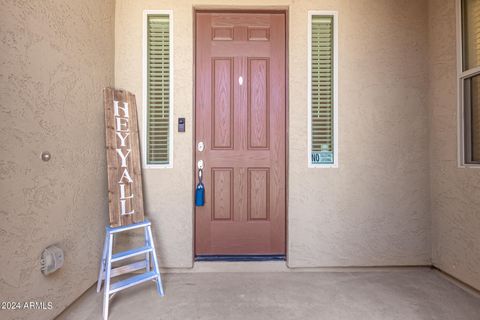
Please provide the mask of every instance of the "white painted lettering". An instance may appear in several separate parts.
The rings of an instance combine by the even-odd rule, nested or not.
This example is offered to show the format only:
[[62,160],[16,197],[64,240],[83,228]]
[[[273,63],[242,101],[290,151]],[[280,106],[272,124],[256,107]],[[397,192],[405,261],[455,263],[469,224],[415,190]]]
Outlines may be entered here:
[[123,112],[123,117],[128,118],[129,118],[129,113],[128,104],[127,102],[123,102],[124,107],[119,106],[119,101],[114,101],[114,114],[116,117],[120,117],[120,112],[118,111],[122,110]]
[[130,195],[126,196],[125,184],[121,183],[120,185],[119,183],[120,189],[120,199],[130,199],[134,197],[134,195],[130,193]]
[[126,201],[127,200],[123,199],[121,200],[120,201],[120,207],[121,215],[130,215],[135,213],[135,211],[133,210],[129,211],[131,212],[126,212]]
[[127,153],[125,154],[124,155],[122,149],[116,149],[116,152],[120,155],[121,161],[121,167],[125,168],[127,167],[127,163],[126,163],[127,158],[131,151],[131,149],[127,149]]
[[127,168],[124,169],[126,170],[124,170],[122,175],[118,183],[123,183],[123,179],[126,178],[128,183],[133,183],[133,180],[130,175]]
[[121,145],[119,146],[124,147],[126,146],[126,140],[129,135],[128,131],[125,135],[124,134],[123,136],[121,132],[116,132],[116,134],[119,138],[121,143]]
[[115,118],[116,122],[116,131],[119,132],[127,132],[129,131],[128,124],[128,118]]

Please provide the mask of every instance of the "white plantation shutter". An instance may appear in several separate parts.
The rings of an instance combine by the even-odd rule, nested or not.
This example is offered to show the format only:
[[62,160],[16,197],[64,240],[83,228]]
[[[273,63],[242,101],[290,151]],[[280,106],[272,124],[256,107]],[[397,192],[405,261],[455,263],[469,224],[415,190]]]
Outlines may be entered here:
[[468,133],[471,137],[471,141],[469,141],[471,150],[469,150],[469,160],[472,162],[480,162],[480,75],[477,75],[471,78],[471,98],[470,102],[471,104],[469,108],[470,110],[469,118],[470,122],[469,126],[470,132]]
[[[472,84],[475,88],[472,92],[473,96],[471,102],[471,145],[470,160],[473,162],[480,162],[480,79],[479,75],[472,78]],[[473,22],[474,28],[473,33],[475,38],[474,43],[475,53],[477,65],[480,61],[480,0],[473,1]]]
[[469,165],[480,165],[480,72],[478,68],[480,65],[480,0],[461,0],[461,7],[462,45],[462,70],[460,70],[459,79],[463,96],[462,111],[463,114],[462,119],[462,138],[463,142],[461,148],[463,148],[461,163]]
[[465,1],[462,1],[462,18],[463,40],[463,71],[467,71],[480,65],[480,59],[479,55],[480,49],[480,36],[479,32],[480,24],[480,0],[469,0]]
[[168,164],[170,148],[169,141],[170,129],[170,76],[171,72],[170,67],[170,22],[169,15],[148,15],[147,18],[147,138],[146,149],[147,164]]
[[311,122],[310,126],[311,130],[310,135],[310,155],[312,164],[333,164],[336,159],[334,159],[335,150],[335,122],[334,115],[335,97],[334,92],[335,60],[335,35],[334,16],[330,15],[317,15],[313,14],[311,17],[311,35],[309,52],[310,56],[310,110],[309,108]]

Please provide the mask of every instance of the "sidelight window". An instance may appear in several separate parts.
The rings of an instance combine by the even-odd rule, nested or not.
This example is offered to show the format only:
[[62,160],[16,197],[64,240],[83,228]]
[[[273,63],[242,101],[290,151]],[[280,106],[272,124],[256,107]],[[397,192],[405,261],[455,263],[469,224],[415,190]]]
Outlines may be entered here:
[[173,138],[172,134],[173,118],[173,104],[172,99],[173,95],[172,76],[172,11],[144,11],[144,93],[143,102],[144,114],[143,112],[144,143],[143,147],[145,167],[155,168],[172,167],[172,158]]
[[308,18],[308,163],[309,167],[331,168],[338,167],[338,30],[337,12],[310,11]]

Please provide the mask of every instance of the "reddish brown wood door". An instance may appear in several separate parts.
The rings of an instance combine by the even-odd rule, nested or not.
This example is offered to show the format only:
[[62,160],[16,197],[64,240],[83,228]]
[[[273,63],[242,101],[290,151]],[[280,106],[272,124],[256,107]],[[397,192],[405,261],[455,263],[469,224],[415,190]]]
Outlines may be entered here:
[[[285,13],[216,13],[196,12],[196,97],[195,101],[196,149],[196,171],[198,161],[202,160],[204,164],[205,206],[196,208],[195,213],[196,228],[195,243],[197,255],[212,255],[285,254],[285,160],[286,119],[285,68],[286,52]],[[197,147],[201,141],[204,145],[203,152]]]

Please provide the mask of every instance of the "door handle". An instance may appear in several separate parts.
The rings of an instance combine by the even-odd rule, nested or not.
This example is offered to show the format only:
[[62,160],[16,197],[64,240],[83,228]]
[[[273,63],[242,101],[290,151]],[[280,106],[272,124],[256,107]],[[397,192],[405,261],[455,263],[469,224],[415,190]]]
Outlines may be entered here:
[[[198,181],[199,181],[196,187],[195,194],[195,205],[200,207],[205,205],[205,188],[203,182],[203,161],[199,160],[197,164],[198,168]],[[201,167],[200,169],[200,162],[202,162]]]
[[204,167],[204,162],[203,160],[199,160],[197,163],[197,168],[199,169],[203,169]]

